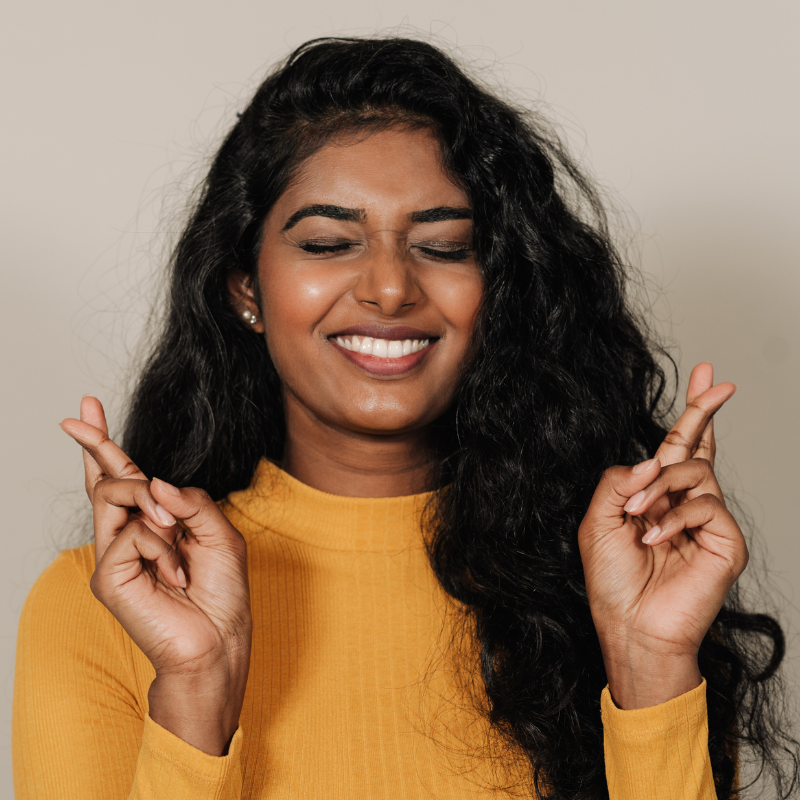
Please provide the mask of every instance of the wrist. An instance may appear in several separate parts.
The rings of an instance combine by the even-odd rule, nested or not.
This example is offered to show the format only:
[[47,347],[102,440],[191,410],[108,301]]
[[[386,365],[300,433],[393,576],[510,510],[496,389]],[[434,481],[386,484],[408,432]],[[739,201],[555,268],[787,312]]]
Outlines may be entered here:
[[198,749],[213,756],[223,756],[238,725],[246,687],[249,658],[245,664],[240,659],[194,669],[190,672],[171,673],[165,672],[157,673],[149,689],[148,696],[150,717],[159,725]]
[[640,709],[664,703],[698,687],[702,681],[696,654],[679,652],[667,653],[626,642],[624,646],[612,648],[607,646],[602,647],[609,690],[616,706],[624,710]]

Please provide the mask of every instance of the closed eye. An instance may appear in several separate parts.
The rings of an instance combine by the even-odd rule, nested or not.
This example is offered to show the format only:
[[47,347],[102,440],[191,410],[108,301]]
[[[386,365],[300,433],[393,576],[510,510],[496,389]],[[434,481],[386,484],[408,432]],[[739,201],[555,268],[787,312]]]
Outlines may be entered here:
[[[453,248],[443,248],[414,245],[414,249],[419,251],[429,258],[442,260],[457,261],[465,260],[472,255],[472,251],[469,247]],[[358,244],[351,242],[324,243],[308,241],[296,245],[304,251],[313,254],[330,254],[346,252]]]
[[433,258],[440,259],[458,261],[467,259],[473,254],[470,248],[450,249],[442,249],[417,246],[417,249],[426,255]]
[[344,252],[352,247],[351,243],[344,243],[329,245],[317,244],[309,242],[298,245],[301,249],[308,253],[318,254]]

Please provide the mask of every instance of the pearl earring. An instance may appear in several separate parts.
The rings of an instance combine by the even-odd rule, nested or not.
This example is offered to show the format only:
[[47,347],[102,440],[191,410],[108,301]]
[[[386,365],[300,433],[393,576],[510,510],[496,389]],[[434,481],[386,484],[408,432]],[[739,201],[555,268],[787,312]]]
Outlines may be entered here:
[[246,321],[247,321],[251,324],[255,324],[258,320],[257,315],[248,310],[245,310],[242,315]]

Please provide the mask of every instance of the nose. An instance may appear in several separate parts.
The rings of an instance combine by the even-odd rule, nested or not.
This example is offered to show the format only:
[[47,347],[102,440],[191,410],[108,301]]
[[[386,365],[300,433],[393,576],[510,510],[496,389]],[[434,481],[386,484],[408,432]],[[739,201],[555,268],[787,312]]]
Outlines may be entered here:
[[369,257],[362,260],[363,267],[354,291],[355,300],[359,303],[379,311],[386,316],[394,316],[416,305],[423,296],[413,266],[400,248],[387,244],[374,248]]

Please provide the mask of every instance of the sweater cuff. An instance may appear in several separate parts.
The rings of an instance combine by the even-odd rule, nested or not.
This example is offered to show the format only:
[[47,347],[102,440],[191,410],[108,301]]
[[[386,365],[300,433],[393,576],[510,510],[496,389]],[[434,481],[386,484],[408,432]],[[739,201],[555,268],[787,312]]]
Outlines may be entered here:
[[676,800],[711,800],[716,797],[708,750],[708,732],[706,698],[706,682],[704,678],[698,687],[665,703],[645,709],[621,710],[615,706],[608,687],[603,690],[601,701],[607,781],[611,798],[643,797]]
[[242,786],[241,753],[243,734],[240,726],[232,738],[227,755],[219,757],[212,756],[194,747],[159,725],[146,713],[141,746],[130,800],[152,800],[169,796],[173,800],[239,800]]

